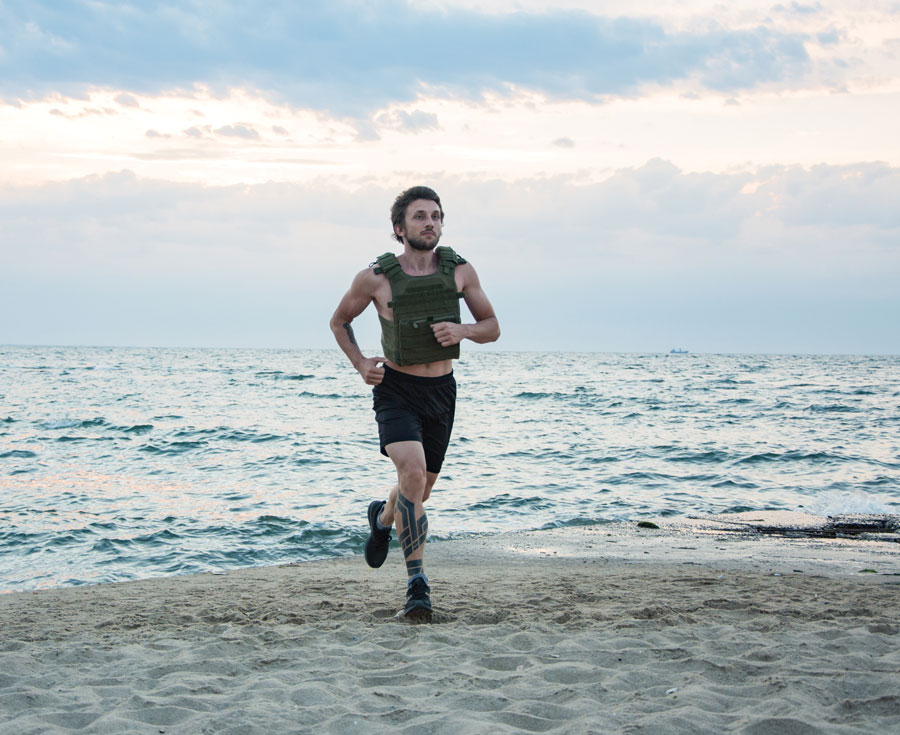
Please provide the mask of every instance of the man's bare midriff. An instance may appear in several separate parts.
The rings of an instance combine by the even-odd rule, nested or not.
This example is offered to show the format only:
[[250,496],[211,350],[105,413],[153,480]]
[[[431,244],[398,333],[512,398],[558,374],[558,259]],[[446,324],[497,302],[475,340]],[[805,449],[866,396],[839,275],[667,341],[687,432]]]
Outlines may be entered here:
[[408,374],[423,377],[439,377],[452,372],[452,360],[448,359],[429,363],[399,366],[387,359],[384,364],[394,370]]

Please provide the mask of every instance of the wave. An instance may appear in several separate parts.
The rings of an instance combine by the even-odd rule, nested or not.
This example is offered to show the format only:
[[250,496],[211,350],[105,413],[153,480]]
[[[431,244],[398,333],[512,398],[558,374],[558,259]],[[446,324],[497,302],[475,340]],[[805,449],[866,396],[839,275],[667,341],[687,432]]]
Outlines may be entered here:
[[831,516],[849,514],[892,514],[897,512],[897,508],[892,507],[861,491],[849,492],[832,491],[826,493],[814,501],[809,507],[810,511],[816,515]]
[[25,459],[38,457],[36,453],[29,450],[12,450],[6,452],[0,453],[0,459],[9,458],[14,458]]
[[44,429],[53,430],[72,428],[86,428],[103,426],[107,426],[107,421],[101,417],[85,420],[69,418],[64,418],[42,423],[41,425]]
[[286,439],[287,437],[280,435],[264,433],[264,434],[248,431],[243,431],[235,429],[223,433],[216,438],[227,441],[258,443],[262,443]]
[[705,451],[695,452],[688,451],[672,456],[665,457],[666,461],[673,462],[692,462],[703,463],[720,464],[730,460],[734,456],[729,452],[718,450],[709,450]]
[[734,460],[734,464],[740,465],[745,464],[760,464],[773,462],[798,461],[833,460],[831,459],[843,460],[844,458],[839,456],[823,452],[807,452],[791,450],[784,452],[763,452],[750,455]]
[[168,454],[182,454],[196,449],[200,449],[208,446],[208,443],[204,441],[177,441],[173,442],[166,442],[159,446],[155,444],[146,444],[138,448],[138,451],[153,454],[163,455]]
[[116,426],[110,427],[114,430],[122,432],[121,433],[142,435],[150,432],[154,429],[154,425],[150,424],[136,424],[131,426]]
[[818,413],[859,413],[862,409],[855,406],[849,406],[841,404],[830,404],[826,405],[814,404],[807,407],[805,410],[809,412]]
[[467,506],[468,511],[473,511],[505,509],[524,509],[526,513],[551,507],[554,504],[547,498],[538,496],[526,497],[517,496],[507,493],[503,493]]
[[711,484],[711,487],[716,488],[730,488],[751,489],[755,489],[759,487],[756,483],[748,481],[739,481],[728,478],[729,479],[720,480]]
[[776,462],[813,462],[825,465],[836,463],[863,464],[893,469],[900,469],[900,462],[894,462],[858,455],[848,455],[826,452],[806,452],[798,450],[792,450],[784,452],[765,452],[749,455],[735,460],[732,464],[754,464]]
[[279,370],[274,370],[272,371],[262,371],[255,373],[255,377],[272,378],[270,379],[280,380],[299,381],[311,379],[317,377],[312,374],[295,373],[297,374],[286,373]]
[[546,399],[561,400],[570,400],[575,399],[583,401],[586,396],[583,392],[579,395],[569,393],[551,392],[535,392],[525,391],[514,395],[513,397],[525,400],[542,400]]

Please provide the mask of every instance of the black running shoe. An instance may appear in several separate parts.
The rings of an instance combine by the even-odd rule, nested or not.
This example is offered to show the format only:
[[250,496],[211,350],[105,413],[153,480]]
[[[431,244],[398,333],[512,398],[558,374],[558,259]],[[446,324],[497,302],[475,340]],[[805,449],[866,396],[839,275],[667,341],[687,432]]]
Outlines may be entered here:
[[427,619],[431,617],[432,611],[432,607],[430,599],[430,588],[427,583],[427,578],[423,575],[418,575],[412,578],[408,586],[407,595],[407,601],[403,613],[404,617],[411,619]]
[[377,500],[371,502],[368,508],[368,516],[371,532],[365,544],[364,553],[365,560],[370,567],[379,568],[384,562],[388,554],[391,537],[390,528],[383,530],[378,527],[377,520],[387,502]]

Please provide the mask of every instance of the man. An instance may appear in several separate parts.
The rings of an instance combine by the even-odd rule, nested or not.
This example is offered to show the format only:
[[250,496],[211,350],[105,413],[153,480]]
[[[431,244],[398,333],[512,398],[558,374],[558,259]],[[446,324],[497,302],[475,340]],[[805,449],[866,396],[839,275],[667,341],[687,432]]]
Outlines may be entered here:
[[[451,361],[459,356],[459,343],[465,338],[482,344],[499,339],[499,322],[472,266],[449,248],[439,247],[444,215],[439,197],[432,189],[419,185],[401,193],[390,210],[395,239],[404,246],[399,256],[388,253],[357,274],[329,322],[338,344],[366,383],[372,386],[381,450],[395,465],[398,480],[385,500],[374,500],[368,507],[370,534],[365,547],[365,558],[370,567],[381,567],[388,553],[392,528],[395,524],[408,572],[407,600],[403,614],[410,619],[429,619],[432,611],[428,581],[424,571],[424,554],[428,525],[423,503],[428,499],[439,474],[450,437],[455,410],[456,388]],[[350,323],[373,302],[381,322],[383,356],[364,357],[357,343]],[[476,322],[461,324],[459,299],[463,297]]]

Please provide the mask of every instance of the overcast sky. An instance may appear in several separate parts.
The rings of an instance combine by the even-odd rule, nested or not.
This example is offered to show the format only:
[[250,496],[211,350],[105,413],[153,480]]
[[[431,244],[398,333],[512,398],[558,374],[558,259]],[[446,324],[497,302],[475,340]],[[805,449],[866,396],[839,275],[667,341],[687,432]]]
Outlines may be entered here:
[[[399,190],[420,183],[438,189],[446,211],[444,240],[474,264],[501,320],[503,336],[493,349],[615,351],[900,353],[900,1],[837,2],[502,0],[271,2],[140,2],[0,0],[0,344],[332,347],[327,320],[355,273],[392,245],[388,208]],[[364,349],[377,349],[377,318],[371,310],[359,318]]]

